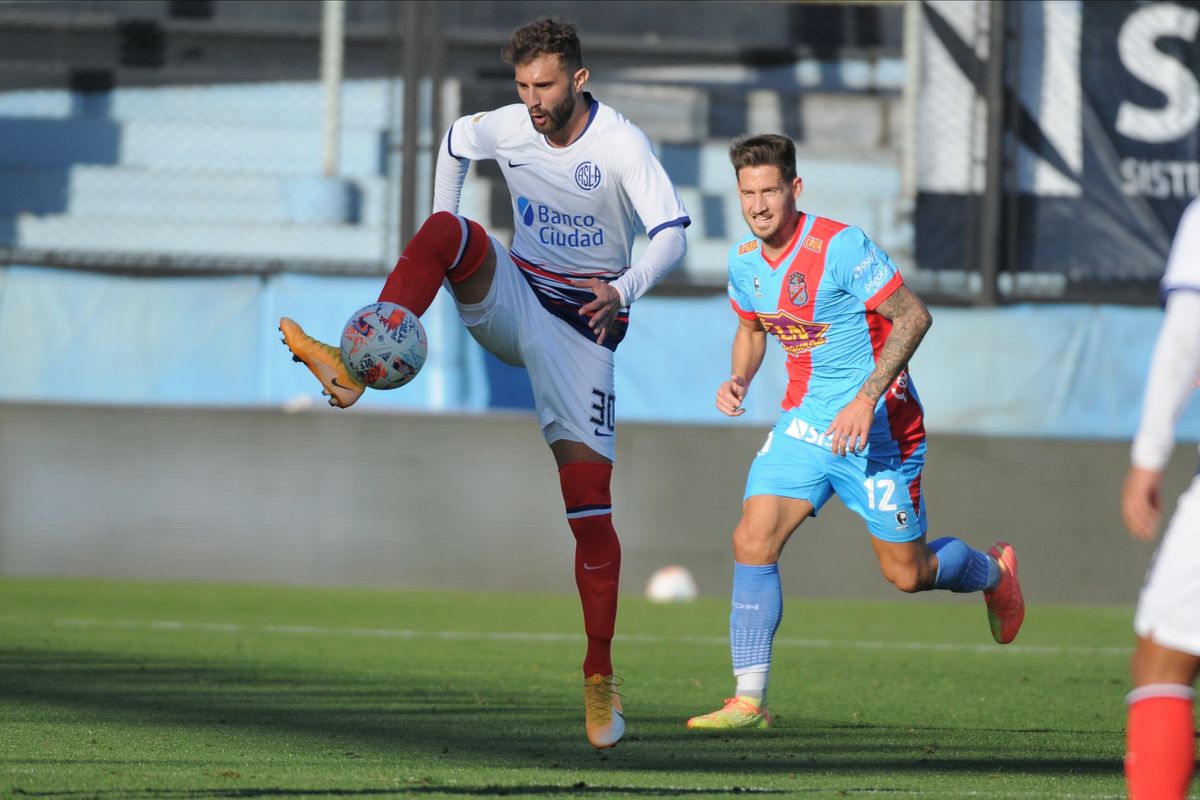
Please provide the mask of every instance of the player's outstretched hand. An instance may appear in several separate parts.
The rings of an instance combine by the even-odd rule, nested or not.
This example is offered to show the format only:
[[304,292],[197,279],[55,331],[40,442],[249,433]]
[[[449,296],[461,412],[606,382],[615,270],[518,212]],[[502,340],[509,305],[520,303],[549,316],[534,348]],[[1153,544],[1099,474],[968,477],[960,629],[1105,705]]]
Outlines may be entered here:
[[725,381],[718,387],[716,399],[716,406],[723,413],[729,416],[739,416],[745,413],[743,402],[747,393],[748,385],[743,377],[734,374],[729,380]]
[[597,336],[597,344],[602,344],[615,321],[622,304],[619,292],[607,282],[592,277],[591,279],[572,281],[572,285],[582,288],[590,288],[597,297],[579,309],[580,314],[589,317],[589,327]]
[[849,450],[860,454],[867,446],[870,428],[873,421],[875,404],[862,395],[857,395],[837,415],[825,433],[831,440],[831,448],[834,455],[845,456]]
[[1126,476],[1122,492],[1122,510],[1124,522],[1128,531],[1133,537],[1143,540],[1149,540],[1154,537],[1161,517],[1162,502],[1160,490],[1161,486],[1162,472],[1132,466]]

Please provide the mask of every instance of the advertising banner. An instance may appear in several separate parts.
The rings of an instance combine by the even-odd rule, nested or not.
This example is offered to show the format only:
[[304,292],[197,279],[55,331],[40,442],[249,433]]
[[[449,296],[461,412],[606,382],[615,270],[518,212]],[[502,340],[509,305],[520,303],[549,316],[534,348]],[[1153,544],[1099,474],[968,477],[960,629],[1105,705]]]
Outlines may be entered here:
[[[1009,49],[1006,55],[1005,198],[1000,240],[1011,243],[1008,263],[1018,271],[1060,273],[1073,282],[1154,281],[1161,275],[1175,228],[1189,199],[1200,194],[1200,2],[1052,1],[1006,4]],[[918,196],[916,250],[921,268],[971,270],[977,257],[980,204],[985,184],[988,109],[983,84],[988,56],[988,3],[934,1],[922,3],[921,64],[917,127]]]

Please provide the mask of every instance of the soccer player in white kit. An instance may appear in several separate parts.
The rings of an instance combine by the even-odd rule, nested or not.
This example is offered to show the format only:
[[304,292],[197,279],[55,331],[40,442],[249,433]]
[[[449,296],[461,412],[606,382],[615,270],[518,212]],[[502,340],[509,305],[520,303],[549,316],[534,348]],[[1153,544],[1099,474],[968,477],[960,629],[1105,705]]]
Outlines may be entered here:
[[[626,332],[630,306],[662,278],[686,253],[685,228],[691,220],[644,133],[583,89],[588,79],[575,26],[545,17],[516,29],[502,52],[514,69],[520,103],[456,119],[441,144],[435,174],[434,212],[409,243],[378,297],[423,314],[443,283],[452,291],[460,316],[475,339],[502,361],[528,369],[540,428],[555,458],[569,526],[576,540],[575,572],[588,642],[583,664],[586,732],[593,747],[610,748],[622,738],[626,726],[611,659],[621,555],[612,520],[610,485],[615,451],[614,351]],[[506,179],[513,204],[515,233],[511,251],[457,212],[461,188],[471,160],[496,159]],[[321,381],[334,406],[352,405],[364,389],[343,366],[337,348],[317,342],[286,317],[280,324],[287,346]],[[651,241],[634,265],[629,262],[639,219]]]
[[[1127,697],[1128,716],[1125,770],[1130,797],[1138,800],[1186,798],[1195,765],[1194,683],[1200,670],[1200,471],[1181,496],[1141,589],[1134,624],[1137,642],[1131,665],[1134,688]],[[1166,311],[1150,367],[1140,425],[1132,445],[1131,465],[1124,484],[1122,502],[1124,522],[1131,535],[1141,540],[1152,540],[1162,514],[1161,479],[1175,442],[1174,427],[1200,377],[1200,200],[1193,200],[1181,219],[1161,284]]]

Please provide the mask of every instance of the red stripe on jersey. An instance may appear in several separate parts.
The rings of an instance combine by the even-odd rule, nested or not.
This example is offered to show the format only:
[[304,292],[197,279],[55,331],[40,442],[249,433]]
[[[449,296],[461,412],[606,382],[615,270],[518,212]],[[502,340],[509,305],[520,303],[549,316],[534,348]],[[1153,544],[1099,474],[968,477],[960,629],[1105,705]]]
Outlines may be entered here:
[[753,320],[758,318],[758,315],[752,311],[747,312],[740,308],[734,299],[731,296],[730,301],[730,305],[738,316],[747,320]]
[[[925,430],[923,424],[923,411],[917,401],[907,391],[909,376],[906,368],[887,389],[885,395],[885,409],[892,438],[896,441],[903,461],[910,457],[925,439]],[[868,310],[866,317],[872,343],[873,356],[877,359],[892,329],[892,322],[874,310]]]
[[919,472],[915,479],[909,483],[908,488],[910,498],[915,512],[918,516],[920,514],[921,486],[921,476]]
[[[819,250],[807,247],[799,247],[781,283],[780,295],[777,301],[777,308],[794,314],[802,319],[811,320],[824,270],[828,246],[822,246]],[[788,386],[782,405],[784,410],[798,407],[806,396],[812,375],[812,350],[806,350],[787,358]],[[826,244],[847,225],[817,216],[806,236],[805,241],[815,238]],[[803,277],[804,295],[793,300],[790,292],[789,279],[790,273],[800,272]],[[800,225],[789,249],[799,240]]]
[[789,356],[787,360],[787,370],[789,378],[787,390],[782,405],[783,411],[798,407],[806,396],[812,373],[812,356],[811,351],[806,351],[798,356]]
[[885,407],[891,433],[899,448],[901,460],[907,460],[925,440],[925,431],[923,421],[923,412],[917,400],[908,393],[907,388],[908,374],[906,369],[889,388],[885,396]]
[[510,252],[510,256],[519,267],[528,272],[551,281],[569,285],[575,280],[585,280],[595,277],[612,277],[613,273],[602,270],[591,272],[583,272],[572,275],[566,275],[554,272],[544,267],[532,263]]
[[[779,267],[793,252],[805,223],[806,215],[802,213],[798,219],[797,226],[791,238],[785,247],[775,259],[768,257],[764,247],[761,252],[763,258],[773,271]],[[817,222],[822,221],[818,217]]]
[[892,329],[892,321],[872,309],[868,309],[865,315],[872,344],[872,355],[877,360],[880,352]]
[[888,282],[867,301],[865,305],[868,311],[873,311],[889,297],[904,283],[901,275],[898,271]]

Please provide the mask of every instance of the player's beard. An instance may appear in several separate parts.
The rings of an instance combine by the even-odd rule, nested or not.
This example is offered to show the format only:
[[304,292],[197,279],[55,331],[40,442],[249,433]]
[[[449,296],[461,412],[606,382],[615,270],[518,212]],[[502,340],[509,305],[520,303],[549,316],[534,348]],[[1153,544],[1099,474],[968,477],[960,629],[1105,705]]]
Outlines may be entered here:
[[538,132],[544,135],[551,135],[563,129],[574,113],[576,106],[575,94],[571,93],[557,107],[542,107],[541,111],[547,119],[543,124],[539,125],[531,119],[531,123]]
[[747,222],[753,234],[772,248],[785,246],[795,232],[795,226],[799,223],[800,215],[799,211],[794,209],[790,210],[785,209],[780,213],[775,213],[765,218],[766,225],[764,229],[755,224],[761,217],[747,215]]

